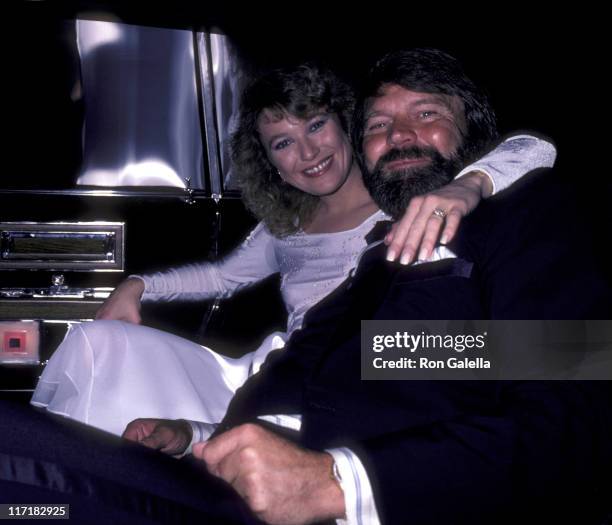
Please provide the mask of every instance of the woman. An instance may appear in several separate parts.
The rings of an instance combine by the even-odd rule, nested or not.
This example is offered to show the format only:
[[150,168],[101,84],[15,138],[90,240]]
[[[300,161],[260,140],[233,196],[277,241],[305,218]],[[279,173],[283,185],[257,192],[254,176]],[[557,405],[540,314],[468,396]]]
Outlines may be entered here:
[[[220,262],[190,265],[147,276],[133,276],[120,285],[97,313],[101,321],[75,326],[46,366],[31,403],[120,435],[127,423],[138,417],[188,419],[214,423],[220,421],[235,390],[258,369],[270,351],[282,347],[291,333],[300,327],[306,311],[340,284],[355,266],[358,255],[366,245],[364,237],[378,220],[387,218],[367,193],[347,135],[354,98],[350,90],[332,73],[307,65],[293,69],[277,70],[259,79],[243,95],[240,125],[233,139],[233,163],[239,175],[246,205],[262,221],[238,249]],[[202,299],[217,296],[226,296],[277,271],[281,273],[281,289],[288,312],[287,332],[270,334],[258,350],[239,359],[227,359],[208,349],[166,333],[137,325],[140,321],[140,300]],[[415,257],[417,241],[425,237],[419,258],[428,259],[443,223],[442,240],[451,239],[461,216],[471,211],[481,197],[492,193],[487,176],[471,171],[488,166],[498,189],[532,169],[551,164],[552,146],[536,139],[522,137],[515,147],[503,148],[503,155],[494,152],[463,172],[467,174],[426,198],[413,199],[403,220],[387,240],[390,246],[389,260],[398,257],[405,264]]]

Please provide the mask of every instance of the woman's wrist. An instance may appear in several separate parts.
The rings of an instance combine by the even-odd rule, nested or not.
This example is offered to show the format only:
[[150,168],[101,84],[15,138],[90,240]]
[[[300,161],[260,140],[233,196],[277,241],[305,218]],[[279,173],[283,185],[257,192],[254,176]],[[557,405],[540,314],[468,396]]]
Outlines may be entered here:
[[135,295],[140,301],[140,299],[144,293],[145,287],[144,281],[138,277],[134,277],[130,276],[121,283],[118,288],[120,287],[129,291],[129,293]]
[[482,198],[486,198],[491,196],[494,188],[490,177],[485,171],[474,170],[464,175],[456,181],[460,181],[478,189],[479,193]]

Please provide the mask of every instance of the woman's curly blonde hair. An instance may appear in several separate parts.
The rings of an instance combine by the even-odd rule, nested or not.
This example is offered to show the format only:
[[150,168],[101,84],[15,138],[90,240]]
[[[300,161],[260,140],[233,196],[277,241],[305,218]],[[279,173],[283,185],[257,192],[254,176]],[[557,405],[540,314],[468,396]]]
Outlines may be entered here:
[[257,124],[259,116],[267,109],[280,119],[287,113],[301,119],[308,119],[323,110],[327,113],[336,114],[344,131],[350,137],[350,125],[354,103],[354,93],[350,86],[329,70],[311,63],[298,66],[273,70],[255,80],[243,93],[237,130],[233,133],[230,144],[232,162],[246,207],[260,220],[264,222],[272,234],[279,237],[285,236],[304,228],[310,221],[320,198],[303,192],[283,182],[276,169],[269,161],[259,135]]

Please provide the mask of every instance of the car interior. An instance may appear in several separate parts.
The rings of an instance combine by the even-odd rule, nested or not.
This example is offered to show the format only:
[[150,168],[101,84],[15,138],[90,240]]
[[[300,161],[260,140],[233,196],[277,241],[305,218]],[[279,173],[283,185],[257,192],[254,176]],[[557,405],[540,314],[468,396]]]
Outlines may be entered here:
[[[562,145],[565,138],[559,127],[555,99],[546,90],[556,78],[554,67],[541,71],[542,56],[556,66],[555,42],[541,42],[537,37],[538,20],[523,21],[524,41],[519,43],[506,37],[515,33],[511,25],[485,47],[476,33],[463,29],[484,23],[473,13],[432,30],[426,23],[408,25],[400,18],[364,12],[328,14],[320,19],[248,6],[235,10],[221,3],[205,5],[186,0],[142,8],[131,2],[78,0],[61,2],[23,0],[9,15],[11,50],[5,69],[13,75],[7,84],[10,163],[0,180],[0,396],[27,402],[42,368],[71,323],[87,322],[118,283],[127,276],[194,261],[219,258],[238,244],[257,221],[243,207],[226,146],[237,117],[240,92],[253,74],[265,68],[312,59],[326,62],[357,86],[373,59],[384,50],[413,45],[434,45],[457,55],[479,79],[487,80],[503,130],[534,129]],[[271,279],[229,300],[144,306],[144,324],[166,329],[235,356],[254,348],[271,328],[284,327],[284,309],[278,293],[278,279]],[[411,14],[416,20],[425,15],[416,9]],[[535,79],[528,87],[523,78]]]
[[[9,40],[4,68],[7,112],[5,146],[8,158],[0,177],[0,398],[27,404],[43,368],[72,324],[90,322],[113,289],[129,275],[155,271],[189,262],[218,259],[240,243],[257,222],[242,204],[226,146],[237,118],[240,94],[251,77],[263,69],[310,59],[325,61],[357,86],[374,58],[386,49],[425,45],[442,48],[457,56],[488,88],[503,132],[526,129],[551,137],[558,147],[560,162],[568,162],[563,146],[573,147],[572,131],[566,128],[559,108],[564,96],[558,89],[574,59],[564,48],[570,44],[559,26],[547,40],[540,37],[541,20],[509,17],[504,28],[491,30],[491,22],[471,13],[448,11],[446,25],[437,25],[439,14],[411,6],[400,12],[372,13],[374,5],[331,13],[311,5],[286,6],[280,11],[261,5],[243,6],[182,0],[145,6],[135,2],[22,0],[10,10],[3,7]],[[228,299],[143,305],[143,324],[173,332],[235,358],[255,349],[266,334],[285,327],[286,314],[279,292],[279,278],[274,276]]]

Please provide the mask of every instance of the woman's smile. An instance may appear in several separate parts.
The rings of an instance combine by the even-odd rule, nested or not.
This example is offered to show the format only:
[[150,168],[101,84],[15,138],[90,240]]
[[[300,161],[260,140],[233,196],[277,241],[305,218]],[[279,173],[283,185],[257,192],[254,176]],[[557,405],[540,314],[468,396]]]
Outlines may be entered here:
[[333,155],[330,155],[321,161],[321,162],[314,166],[303,170],[304,175],[311,177],[318,177],[322,175],[328,171],[332,164],[333,160]]

